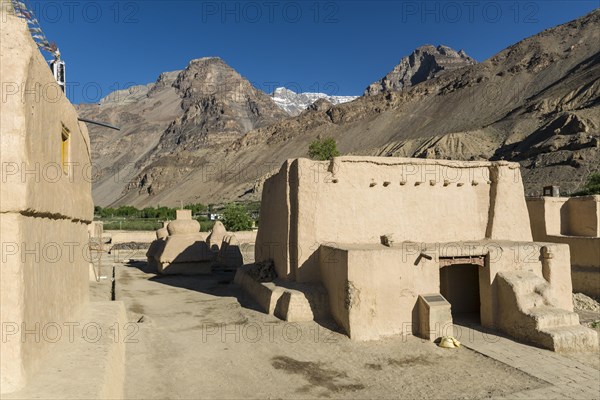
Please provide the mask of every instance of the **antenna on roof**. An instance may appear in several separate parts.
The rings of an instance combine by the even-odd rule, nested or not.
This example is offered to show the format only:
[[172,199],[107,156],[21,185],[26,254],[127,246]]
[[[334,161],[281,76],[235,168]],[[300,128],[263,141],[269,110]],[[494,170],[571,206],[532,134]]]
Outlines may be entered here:
[[27,6],[27,0],[11,0],[16,16],[25,19],[27,23],[29,31],[37,45],[40,49],[52,54],[53,58],[49,63],[50,67],[57,82],[64,92],[66,85],[66,67],[65,62],[61,60],[61,53],[57,46],[54,42],[49,42],[31,8]]

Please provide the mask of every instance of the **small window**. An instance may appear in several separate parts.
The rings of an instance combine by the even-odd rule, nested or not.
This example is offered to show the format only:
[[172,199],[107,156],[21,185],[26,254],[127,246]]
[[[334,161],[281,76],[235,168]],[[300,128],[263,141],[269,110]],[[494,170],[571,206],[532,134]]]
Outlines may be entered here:
[[67,175],[69,174],[70,150],[70,132],[68,128],[62,123],[62,127],[61,138],[62,139],[61,146],[61,161],[62,165],[63,173]]

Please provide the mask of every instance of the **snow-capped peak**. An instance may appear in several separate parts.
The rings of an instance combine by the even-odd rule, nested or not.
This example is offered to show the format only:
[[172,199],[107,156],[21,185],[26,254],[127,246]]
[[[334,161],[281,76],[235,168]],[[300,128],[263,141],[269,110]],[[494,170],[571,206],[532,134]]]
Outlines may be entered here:
[[271,96],[275,103],[282,109],[293,116],[299,115],[303,111],[307,109],[313,103],[320,99],[325,99],[335,105],[355,100],[359,96],[333,96],[322,93],[313,93],[309,92],[301,93],[297,93],[284,87],[280,87],[275,89]]

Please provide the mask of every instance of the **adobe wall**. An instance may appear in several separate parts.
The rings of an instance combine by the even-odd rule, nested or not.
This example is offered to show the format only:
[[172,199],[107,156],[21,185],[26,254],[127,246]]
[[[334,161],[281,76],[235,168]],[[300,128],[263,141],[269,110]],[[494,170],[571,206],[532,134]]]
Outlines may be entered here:
[[531,224],[534,236],[553,235],[557,235],[584,237],[600,237],[600,194],[595,196],[567,197],[549,197],[527,198],[527,206],[531,220]]
[[153,242],[156,238],[156,231],[105,231],[105,234],[111,238],[111,245],[123,243],[149,243]]
[[[518,164],[505,162],[470,162],[378,157],[337,157],[333,161],[319,162],[305,159],[289,160],[280,171],[265,183],[257,243],[256,261],[273,258],[279,277],[304,282],[321,281],[317,248],[322,244],[380,243],[380,235],[392,234],[395,241],[440,242],[481,240],[485,238],[531,241],[532,237]],[[279,249],[269,255],[267,249]]]
[[237,239],[238,243],[243,244],[247,243],[250,244],[254,244],[256,241],[257,235],[257,231],[253,230],[254,231],[243,231],[231,232],[232,235]]
[[331,313],[336,321],[353,340],[374,340],[386,336],[405,333],[413,333],[412,323],[419,320],[413,316],[416,311],[416,299],[420,293],[439,293],[439,268],[434,262],[426,260],[418,266],[414,265],[414,257],[407,257],[402,248],[389,248],[379,245],[323,245],[321,249],[321,268],[323,283],[329,295]]
[[570,249],[571,259],[570,258],[571,268],[571,274],[574,291],[597,297],[600,296],[600,237],[585,237],[563,236],[549,236],[546,241],[551,242],[568,244]]
[[535,240],[539,240],[547,235],[560,235],[566,233],[568,227],[562,222],[567,220],[567,209],[565,205],[569,198],[553,197],[540,197],[538,198],[527,198],[526,202],[528,209],[533,236]]
[[[22,340],[21,335],[12,335],[0,344],[2,354],[0,368],[2,392],[11,392],[23,386],[27,378],[39,368],[38,361],[53,345],[43,337],[43,327],[76,320],[88,300],[87,224],[93,219],[93,205],[91,195],[91,163],[88,132],[85,125],[78,122],[76,111],[56,84],[44,57],[39,52],[28,31],[25,21],[6,13],[3,6],[1,18],[0,41],[2,88],[0,120],[0,164],[2,168],[2,184],[0,188],[0,240],[2,248],[0,295],[1,306],[0,317],[4,328],[8,326],[33,331]],[[63,173],[62,150],[62,138],[63,124],[70,133],[68,157],[71,164],[67,174]],[[36,323],[38,335],[42,336],[36,341]]]
[[273,260],[278,276],[284,279],[293,279],[288,251],[289,242],[290,210],[290,199],[289,170],[293,160],[288,160],[283,165],[278,174],[264,182],[260,212],[260,220],[259,229],[256,236],[255,257],[255,261]]
[[[485,256],[484,266],[471,266],[478,269],[478,288],[479,292],[481,324],[486,327],[497,328],[511,324],[500,312],[504,299],[499,295],[496,277],[498,273],[521,271],[534,274],[549,284],[549,295],[557,307],[572,312],[571,285],[568,268],[564,268],[568,263],[569,253],[566,245],[542,243],[495,241],[481,241],[466,243],[397,243],[392,248],[374,244],[324,245],[320,247],[320,266],[323,282],[329,295],[331,313],[336,321],[353,340],[373,340],[392,335],[416,333],[419,322],[417,301],[419,294],[440,293],[440,268],[450,268],[440,265],[441,258]],[[543,259],[542,255],[544,247],[552,256],[547,260]],[[431,260],[420,256],[421,252],[429,255]]]
[[600,195],[593,196],[574,197],[569,199],[566,204],[567,205],[568,235],[587,237],[600,237]]
[[103,222],[99,221],[92,221],[88,226],[88,231],[90,238],[94,240],[94,241],[101,242],[104,235]]
[[600,195],[568,198],[562,197],[544,197],[527,199],[527,203],[534,240],[539,241],[568,244],[570,248],[570,258],[573,287],[574,291],[600,297]]

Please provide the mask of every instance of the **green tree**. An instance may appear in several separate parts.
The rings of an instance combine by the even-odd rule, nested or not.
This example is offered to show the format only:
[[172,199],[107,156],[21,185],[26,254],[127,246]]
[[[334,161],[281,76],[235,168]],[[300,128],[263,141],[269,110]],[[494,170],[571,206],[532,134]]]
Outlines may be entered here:
[[100,214],[101,218],[108,218],[113,217],[115,213],[115,209],[111,208],[103,208],[100,210]]
[[141,211],[141,217],[144,218],[156,218],[158,217],[158,213],[156,209],[153,207],[147,207],[142,210]]
[[113,211],[115,216],[124,217],[131,217],[138,216],[140,211],[136,208],[132,206],[122,206]]
[[222,222],[227,230],[233,232],[246,230],[250,230],[253,224],[252,220],[244,206],[232,203],[229,203],[223,211],[223,218]]
[[176,218],[176,209],[162,206],[164,207],[161,207],[157,208],[157,218],[164,220],[172,220]]
[[315,160],[324,161],[332,159],[332,158],[341,155],[337,149],[337,145],[336,141],[332,138],[328,138],[326,139],[317,139],[310,143],[309,150],[309,157]]
[[203,204],[199,203],[195,204],[189,204],[184,207],[184,209],[186,209],[191,210],[193,215],[197,215],[201,213],[203,213],[207,211],[207,207]]
[[600,173],[592,173],[588,178],[587,182],[584,186],[582,190],[573,195],[600,195]]

